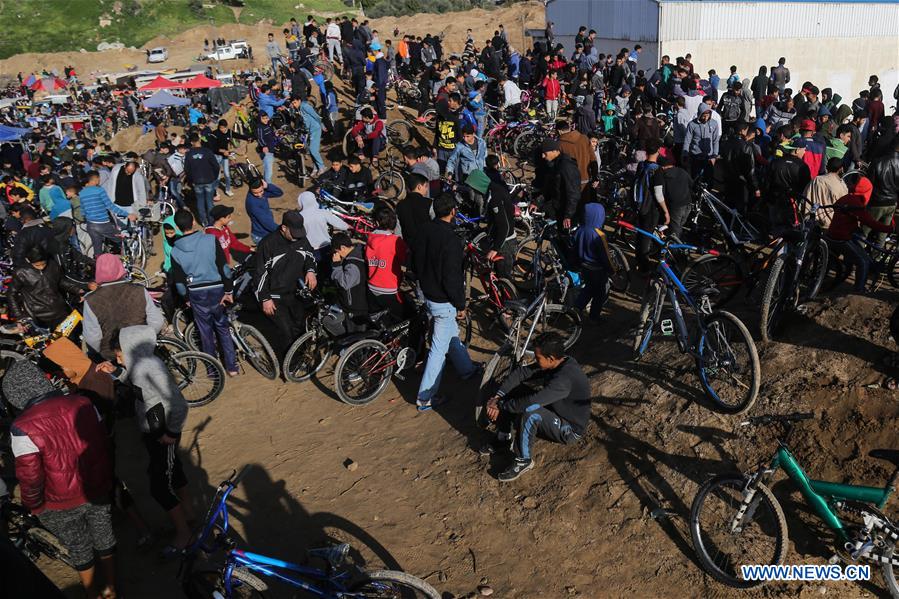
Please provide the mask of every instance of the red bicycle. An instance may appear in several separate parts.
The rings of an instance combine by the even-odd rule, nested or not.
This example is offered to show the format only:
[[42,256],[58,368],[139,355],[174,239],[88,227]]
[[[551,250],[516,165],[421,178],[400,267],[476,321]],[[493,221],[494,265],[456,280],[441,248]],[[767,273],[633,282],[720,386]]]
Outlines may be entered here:
[[[504,314],[508,302],[518,298],[517,288],[511,280],[498,276],[495,269],[497,262],[505,259],[500,254],[489,260],[479,244],[486,238],[486,233],[481,232],[467,240],[464,248],[463,271],[466,277],[466,304],[469,309],[476,308],[482,308],[491,320],[500,327],[503,332],[507,331],[508,323]],[[470,339],[473,318],[468,318],[465,324],[465,339]],[[473,285],[475,279],[480,283],[479,288]]]

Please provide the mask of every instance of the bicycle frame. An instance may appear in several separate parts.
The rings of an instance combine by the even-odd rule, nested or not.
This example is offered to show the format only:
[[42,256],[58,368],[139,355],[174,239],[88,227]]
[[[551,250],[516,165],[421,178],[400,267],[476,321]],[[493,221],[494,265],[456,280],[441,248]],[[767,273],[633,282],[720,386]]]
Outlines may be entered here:
[[783,470],[800,492],[805,500],[815,513],[830,529],[836,533],[842,543],[850,542],[842,522],[833,509],[836,503],[844,501],[853,501],[872,504],[878,509],[882,509],[890,497],[894,490],[889,482],[884,488],[840,483],[810,479],[786,445],[781,441],[777,450],[769,465],[756,474],[754,478],[770,480],[779,469]]
[[[507,339],[515,339],[512,343],[512,354],[515,363],[519,363],[523,360],[540,318],[543,314],[546,303],[546,296],[545,292],[541,292],[523,313],[519,314],[510,328],[510,333]],[[522,344],[522,326],[525,319],[530,316],[534,317]]]

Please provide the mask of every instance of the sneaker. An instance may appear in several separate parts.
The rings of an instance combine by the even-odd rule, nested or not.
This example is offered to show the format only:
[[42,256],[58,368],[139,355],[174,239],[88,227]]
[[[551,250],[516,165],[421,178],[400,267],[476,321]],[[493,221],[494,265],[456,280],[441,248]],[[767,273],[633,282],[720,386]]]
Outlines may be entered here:
[[225,195],[229,197],[233,197],[234,195],[233,191],[227,190],[224,193]]
[[435,407],[437,407],[447,402],[449,399],[443,396],[439,396],[435,395],[430,400],[424,401],[420,399],[416,401],[417,409],[420,412],[429,411]]
[[482,456],[489,456],[506,452],[511,451],[511,438],[503,440],[496,436],[494,436],[487,442],[482,445],[478,449],[478,454]]
[[510,482],[515,480],[534,467],[533,460],[524,460],[516,458],[512,465],[507,469],[498,475],[498,480],[502,482]]

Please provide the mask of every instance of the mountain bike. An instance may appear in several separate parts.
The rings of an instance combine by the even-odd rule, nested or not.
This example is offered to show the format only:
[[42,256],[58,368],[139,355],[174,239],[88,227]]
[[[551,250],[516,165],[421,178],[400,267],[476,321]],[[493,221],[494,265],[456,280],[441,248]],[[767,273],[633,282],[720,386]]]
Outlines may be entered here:
[[[644,355],[657,328],[666,336],[675,336],[680,352],[693,357],[702,387],[707,397],[725,413],[742,413],[751,408],[757,397],[760,384],[760,368],[758,354],[752,338],[744,324],[731,313],[712,309],[707,290],[698,290],[702,293],[698,302],[668,264],[668,254],[677,250],[697,251],[695,246],[664,241],[652,233],[622,222],[623,226],[649,238],[661,248],[657,273],[649,281],[643,300],[633,345],[634,359],[638,360]],[[673,313],[673,319],[661,319],[666,298]],[[680,297],[694,315],[688,327]]]
[[226,374],[223,366],[217,359],[203,352],[191,350],[187,343],[178,339],[160,336],[154,351],[155,355],[162,360],[171,374],[189,407],[198,407],[206,405],[218,398],[224,390],[226,379]]
[[[270,344],[258,329],[250,325],[240,322],[238,315],[243,306],[237,302],[227,307],[226,311],[229,321],[229,332],[235,347],[238,362],[248,361],[254,369],[267,379],[274,380],[279,376],[280,364]],[[184,330],[184,339],[193,351],[202,351],[201,340],[195,321],[191,321]]]
[[485,427],[489,424],[484,409],[487,400],[494,395],[496,390],[513,370],[534,357],[534,353],[529,347],[535,337],[547,333],[556,333],[560,335],[566,350],[571,348],[579,340],[582,330],[580,312],[570,307],[547,303],[547,295],[545,291],[538,294],[529,304],[520,300],[507,300],[505,307],[513,319],[503,342],[486,366],[480,384],[480,398],[475,411],[476,422]]
[[[482,308],[491,314],[492,319],[503,329],[507,326],[503,318],[503,311],[507,301],[516,299],[518,295],[517,288],[511,280],[499,277],[496,272],[495,265],[496,261],[503,260],[502,256],[497,255],[493,261],[488,260],[485,253],[480,249],[480,245],[486,238],[486,233],[479,232],[465,241],[463,261],[463,271],[466,281],[466,305],[470,309],[476,306]],[[470,340],[472,319],[468,319],[469,330],[465,330],[464,341]],[[480,284],[480,289],[476,289],[473,285],[475,278]]]
[[[404,572],[384,570],[365,570],[346,561],[351,546],[344,544],[307,551],[309,557],[322,560],[325,564],[324,569],[301,565],[237,548],[237,543],[229,534],[228,499],[246,472],[245,468],[240,474],[234,473],[220,484],[201,527],[188,547],[184,550],[179,575],[183,590],[190,599],[262,598],[268,587],[265,578],[273,579],[301,591],[305,594],[326,599],[440,599],[441,595],[427,583]],[[213,570],[195,570],[196,560],[201,556],[208,556],[224,552],[225,564]]]
[[17,502],[10,501],[0,504],[0,518],[5,524],[4,531],[11,544],[31,561],[37,563],[41,555],[60,561],[72,567],[68,550],[53,533],[48,530],[40,523],[39,519]]
[[827,273],[828,251],[826,242],[822,239],[820,226],[817,219],[818,205],[805,200],[804,204],[810,205],[810,210],[800,218],[798,229],[786,231],[783,235],[785,242],[771,266],[761,301],[761,316],[760,321],[761,337],[763,341],[769,341],[778,330],[786,315],[797,312],[800,305],[815,298]]
[[[718,581],[735,588],[748,589],[763,585],[764,581],[747,579],[740,567],[750,565],[779,565],[785,561],[789,537],[783,509],[769,487],[778,471],[783,470],[798,491],[807,506],[833,535],[837,546],[837,558],[845,562],[880,564],[891,597],[899,597],[899,589],[893,567],[899,565],[895,545],[899,535],[899,528],[881,511],[895,489],[899,473],[899,449],[874,449],[867,454],[871,457],[889,462],[895,469],[883,488],[810,479],[789,447],[789,440],[796,423],[813,418],[811,412],[781,415],[764,415],[751,418],[742,424],[755,426],[774,425],[779,426],[778,445],[773,456],[748,473],[735,472],[714,477],[702,486],[693,500],[690,517],[692,542],[703,569]],[[853,522],[843,521],[849,516]]]
[[899,250],[895,234],[889,235],[882,244],[874,243],[856,232],[849,242],[840,242],[824,237],[829,249],[829,254],[827,266],[827,275],[821,289],[831,291],[847,280],[853,272],[854,264],[849,263],[844,257],[848,251],[845,244],[852,243],[860,247],[870,258],[868,274],[868,289],[872,292],[878,290],[885,278],[893,288],[899,288]]

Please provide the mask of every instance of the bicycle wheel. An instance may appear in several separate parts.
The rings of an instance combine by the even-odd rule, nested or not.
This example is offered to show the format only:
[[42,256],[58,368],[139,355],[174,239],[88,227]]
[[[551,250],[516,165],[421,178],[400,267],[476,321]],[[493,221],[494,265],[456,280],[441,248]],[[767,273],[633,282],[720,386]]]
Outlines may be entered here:
[[238,344],[238,353],[243,355],[260,374],[270,380],[276,379],[280,373],[280,364],[271,345],[257,328],[241,323],[235,332],[245,347],[241,348]]
[[[186,595],[191,598],[202,599],[225,596],[226,591],[221,571],[211,570],[207,571],[195,571],[191,573],[184,590]],[[263,590],[267,589],[267,585],[243,568],[236,568],[232,571],[231,582],[231,598],[236,599],[261,599],[265,597]],[[261,585],[262,589],[253,588]]]
[[829,247],[828,262],[825,277],[821,287],[822,292],[829,292],[834,290],[847,280],[852,271],[852,266],[844,261],[841,251]]
[[812,301],[817,295],[827,273],[828,256],[829,254],[826,242],[820,239],[808,246],[798,278],[799,302]]
[[165,361],[169,355],[175,354],[187,351],[191,351],[189,346],[182,340],[175,338],[163,336],[159,336],[157,339],[157,345],[154,353],[161,359]]
[[791,300],[786,297],[787,273],[786,262],[784,256],[779,256],[771,265],[767,282],[762,297],[760,323],[761,339],[766,342],[772,339],[787,309],[787,302]]
[[899,584],[894,573],[892,560],[893,556],[896,552],[894,541],[887,539],[885,542],[885,546],[882,551],[885,560],[882,565],[883,576],[890,594],[893,599],[899,598]]
[[650,283],[645,293],[641,306],[641,310],[637,327],[635,331],[633,344],[634,360],[639,360],[646,351],[648,347],[653,331],[661,312],[662,304],[662,287],[658,281],[653,279]]
[[501,384],[517,365],[510,346],[506,344],[499,349],[488,362],[483,373],[479,388],[479,400],[476,404],[475,415],[475,421],[485,429],[490,423],[483,408],[487,400],[495,394]]
[[513,144],[513,154],[520,159],[526,161],[532,159],[538,146],[542,141],[542,135],[538,134],[536,130],[530,130],[522,133],[516,138]]
[[172,322],[171,324],[176,337],[180,340],[185,340],[184,332],[186,328],[192,321],[192,313],[189,309],[179,308],[175,312],[172,318]]
[[609,259],[614,271],[610,277],[611,288],[618,292],[625,293],[630,285],[630,266],[626,256],[623,251],[619,246],[610,243],[608,246],[609,254]]
[[723,411],[730,414],[737,414],[749,410],[756,400],[760,384],[760,363],[754,342],[746,326],[733,314],[723,311],[717,311],[705,320],[705,331],[699,341],[697,351],[697,366],[701,382],[707,396]]
[[395,120],[388,123],[386,127],[388,142],[393,145],[404,146],[412,142],[413,128],[412,124],[404,120]]
[[441,599],[441,594],[424,581],[403,572],[382,570],[365,572],[364,579],[351,586],[351,592],[358,593],[365,597],[389,599]]
[[388,200],[402,200],[405,196],[405,184],[404,179],[399,172],[393,170],[389,170],[380,174],[377,178],[374,183],[375,188],[380,190],[379,196]]
[[[556,333],[563,339],[565,349],[569,349],[576,344],[580,337],[582,330],[582,322],[580,312],[572,307],[556,304],[546,304],[543,312],[534,330],[535,335],[550,333]],[[527,317],[522,328],[529,330],[533,317]]]
[[743,285],[743,277],[739,263],[729,255],[722,254],[718,255],[707,254],[699,257],[692,261],[683,272],[682,281],[692,297],[697,298],[707,294],[713,307],[721,307],[731,300]]
[[201,341],[200,335],[195,322],[191,321],[186,326],[183,332],[183,341],[194,351],[203,351]]
[[145,287],[149,288],[151,281],[146,272],[141,267],[133,266],[129,270],[129,277],[131,281],[139,284]]
[[[694,499],[691,510],[690,527],[693,545],[703,567],[713,578],[731,587],[746,589],[761,586],[765,582],[745,580],[741,577],[740,565],[778,565],[783,563],[787,548],[787,524],[781,507],[771,492],[765,485],[758,483],[748,510],[742,504],[746,478],[738,473],[715,477],[702,486]],[[743,512],[741,519],[737,521],[738,512]]]
[[376,399],[388,385],[395,366],[395,359],[385,344],[373,339],[366,339],[358,342],[346,350],[338,362],[334,372],[335,390],[340,400],[351,405],[364,405]]
[[401,171],[405,168],[405,164],[402,146],[394,145],[390,144],[387,148],[385,156],[386,156],[385,160],[392,170]]
[[331,356],[330,343],[317,334],[315,330],[310,330],[295,341],[288,350],[283,363],[283,372],[287,381],[294,382],[301,382],[309,379],[320,370]]
[[225,385],[225,373],[224,368],[219,361],[205,353],[194,351],[187,351],[169,355],[164,361],[172,374],[189,407],[198,407],[213,402],[222,392]]

